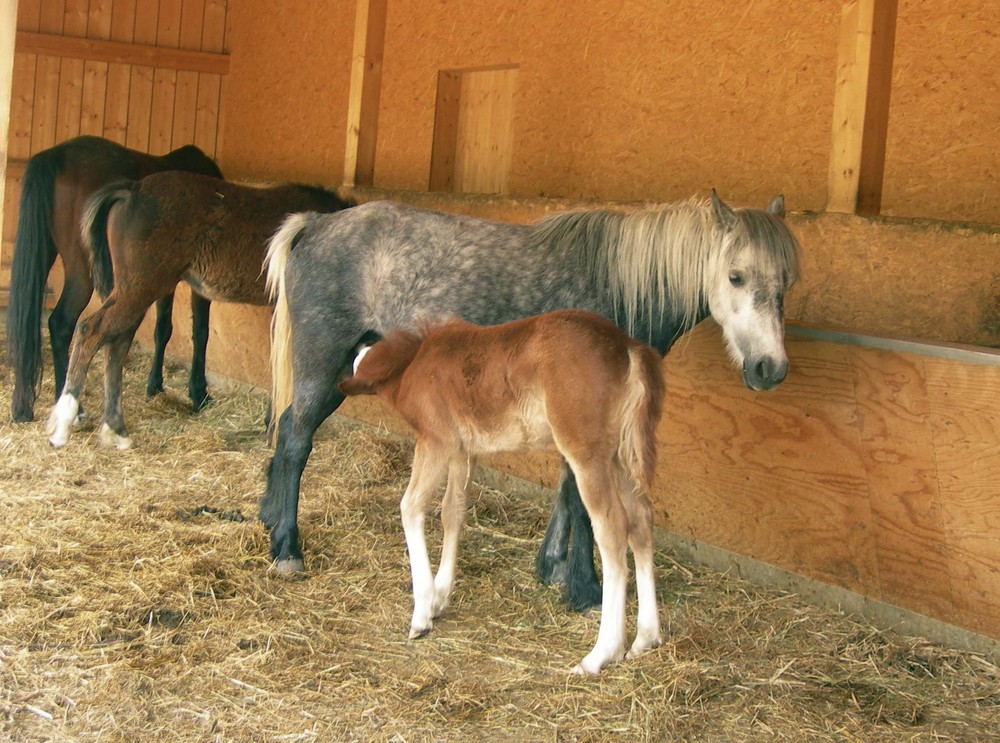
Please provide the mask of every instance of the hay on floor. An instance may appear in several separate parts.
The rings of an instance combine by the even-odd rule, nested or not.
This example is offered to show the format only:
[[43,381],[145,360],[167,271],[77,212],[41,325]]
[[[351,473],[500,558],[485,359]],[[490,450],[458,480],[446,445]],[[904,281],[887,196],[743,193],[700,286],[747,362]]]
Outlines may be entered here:
[[[236,386],[213,390],[215,402],[197,416],[188,411],[184,370],[168,368],[167,393],[147,402],[143,392],[147,358],[134,354],[127,371],[125,406],[135,447],[124,452],[100,448],[93,416],[61,451],[50,449],[43,431],[52,385],[48,380],[35,424],[10,424],[10,376],[0,392],[0,736],[14,740],[188,741],[661,740],[955,741],[1000,739],[1000,670],[983,657],[900,637],[711,570],[682,564],[668,552],[657,553],[659,598],[668,638],[663,648],[590,679],[566,674],[594,641],[599,617],[566,613],[557,589],[536,584],[532,560],[548,516],[545,507],[515,494],[478,486],[471,498],[453,605],[425,640],[406,641],[410,613],[409,574],[397,508],[412,451],[407,443],[368,428],[323,426],[303,482],[300,515],[309,577],[295,582],[270,574],[267,537],[255,516],[269,454],[261,429],[267,402],[262,392]],[[85,405],[94,417],[101,408],[99,370],[93,372]]]

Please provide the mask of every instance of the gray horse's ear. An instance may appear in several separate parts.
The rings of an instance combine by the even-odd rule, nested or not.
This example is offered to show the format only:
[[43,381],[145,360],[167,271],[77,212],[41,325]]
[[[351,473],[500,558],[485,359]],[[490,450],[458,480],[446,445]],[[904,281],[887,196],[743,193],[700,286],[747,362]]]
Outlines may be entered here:
[[785,207],[783,194],[779,194],[770,201],[767,207],[767,211],[771,214],[776,216],[781,219],[784,219],[785,215]]
[[734,211],[719,198],[714,187],[711,191],[711,201],[716,220],[719,225],[726,229],[731,229],[736,226],[738,220]]

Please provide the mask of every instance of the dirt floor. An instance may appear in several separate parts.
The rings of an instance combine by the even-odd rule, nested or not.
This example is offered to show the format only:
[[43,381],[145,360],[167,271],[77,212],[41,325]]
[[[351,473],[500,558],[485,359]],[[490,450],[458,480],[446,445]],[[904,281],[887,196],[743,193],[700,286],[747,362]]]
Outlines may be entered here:
[[[309,578],[290,582],[268,572],[267,538],[255,515],[269,453],[261,431],[266,399],[262,392],[233,386],[214,390],[215,402],[198,416],[188,412],[185,373],[177,365],[168,370],[168,393],[147,402],[143,393],[147,358],[135,354],[128,368],[125,407],[135,447],[125,452],[100,448],[93,416],[59,452],[48,446],[42,421],[16,426],[9,422],[11,381],[5,376],[0,397],[0,739],[71,741],[423,741],[427,740],[954,741],[1000,741],[1000,669],[983,657],[897,636],[805,603],[794,595],[769,591],[658,552],[658,589],[668,640],[659,651],[609,668],[597,679],[567,674],[594,642],[599,616],[566,613],[558,589],[537,585],[532,559],[547,520],[547,506],[513,493],[478,487],[471,500],[453,606],[425,640],[406,641],[410,613],[409,574],[398,509],[412,451],[407,443],[375,430],[325,424],[303,481],[300,517]],[[100,370],[95,370],[84,403],[93,414],[100,410]],[[36,414],[43,419],[53,398],[49,379]]]

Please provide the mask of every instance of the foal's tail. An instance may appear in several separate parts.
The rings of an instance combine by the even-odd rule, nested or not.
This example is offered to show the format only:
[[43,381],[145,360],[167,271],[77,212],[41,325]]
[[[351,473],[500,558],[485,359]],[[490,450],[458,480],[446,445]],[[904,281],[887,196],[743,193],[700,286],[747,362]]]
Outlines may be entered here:
[[636,343],[629,347],[629,367],[625,385],[622,406],[622,419],[618,453],[618,459],[630,479],[640,491],[649,491],[656,467],[656,429],[661,416],[665,385],[659,356],[652,348]]
[[99,188],[88,198],[81,216],[81,234],[84,245],[90,250],[92,279],[96,288],[102,299],[107,297],[113,289],[114,282],[107,230],[110,211],[113,206],[120,202],[126,201],[131,197],[130,182],[120,181]]
[[57,147],[38,153],[29,159],[23,177],[11,272],[7,316],[7,362],[15,371],[15,386],[13,404],[13,419],[19,422],[32,421],[34,404],[42,370],[42,344],[41,319],[46,279],[57,252],[51,233],[55,181],[64,168],[63,150]]
[[271,404],[272,408],[270,436],[272,445],[276,442],[278,422],[282,413],[291,404],[293,385],[292,355],[291,351],[292,331],[286,292],[285,273],[289,255],[301,232],[311,224],[314,213],[299,213],[289,215],[272,237],[267,248],[263,269],[266,273],[266,286],[269,297],[275,306],[272,316],[270,361],[272,377]]

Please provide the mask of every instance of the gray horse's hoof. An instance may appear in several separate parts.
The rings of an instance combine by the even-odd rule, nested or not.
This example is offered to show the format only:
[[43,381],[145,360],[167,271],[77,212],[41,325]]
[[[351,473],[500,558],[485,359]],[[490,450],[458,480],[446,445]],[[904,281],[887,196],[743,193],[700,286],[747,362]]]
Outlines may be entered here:
[[270,568],[277,576],[290,579],[300,579],[306,577],[304,569],[304,561],[300,558],[289,558],[281,560],[275,560],[272,564]]

